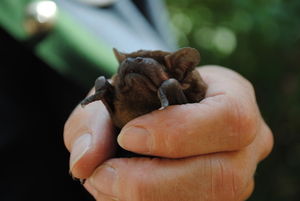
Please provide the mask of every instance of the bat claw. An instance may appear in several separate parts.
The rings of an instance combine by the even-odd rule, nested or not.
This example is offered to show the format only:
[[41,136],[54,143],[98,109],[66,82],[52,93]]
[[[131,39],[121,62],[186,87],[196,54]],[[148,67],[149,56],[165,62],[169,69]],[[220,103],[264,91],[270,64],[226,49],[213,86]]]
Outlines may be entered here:
[[157,110],[163,110],[167,107],[162,106]]
[[72,172],[70,170],[69,173],[70,175],[74,181],[79,181],[81,185],[85,185],[84,184],[86,181],[86,179],[79,179],[73,176]]
[[79,179],[81,185],[84,185],[86,181],[86,179]]
[[96,92],[95,94],[88,97],[83,100],[82,100],[80,104],[83,109],[86,105],[87,105],[95,101],[100,100],[103,98],[103,94],[100,94]]

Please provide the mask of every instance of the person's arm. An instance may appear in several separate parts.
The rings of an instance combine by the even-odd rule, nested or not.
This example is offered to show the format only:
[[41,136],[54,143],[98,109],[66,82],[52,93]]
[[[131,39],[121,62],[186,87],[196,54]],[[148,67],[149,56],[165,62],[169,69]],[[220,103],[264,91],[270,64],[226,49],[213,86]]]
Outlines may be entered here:
[[258,109],[252,85],[240,75],[226,68],[211,66],[198,68],[204,80],[208,85],[208,90],[205,99],[199,103],[171,106],[163,110],[150,113],[137,118],[128,123],[122,130],[118,138],[118,143],[127,150],[143,154],[158,156],[158,158],[113,158],[114,137],[112,133],[112,125],[109,115],[101,102],[96,102],[89,105],[84,109],[77,107],[66,123],[64,135],[66,146],[71,153],[70,164],[70,169],[73,175],[78,178],[88,178],[84,186],[97,200],[149,201],[162,200],[166,201],[199,200],[208,200],[239,201],[247,199],[254,189],[254,175],[257,164],[269,154],[273,145],[273,139],[271,131],[262,118]]

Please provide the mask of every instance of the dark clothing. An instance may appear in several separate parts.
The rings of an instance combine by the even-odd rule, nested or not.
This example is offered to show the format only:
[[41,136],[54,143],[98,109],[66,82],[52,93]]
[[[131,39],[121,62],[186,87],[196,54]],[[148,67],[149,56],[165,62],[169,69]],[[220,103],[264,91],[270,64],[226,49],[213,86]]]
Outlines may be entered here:
[[72,180],[68,173],[68,166],[69,154],[63,144],[63,125],[68,116],[79,100],[83,98],[87,90],[63,77],[39,60],[27,49],[22,45],[13,39],[7,34],[1,31],[0,35],[1,47],[0,90],[0,148],[1,158],[0,173],[1,177],[0,198],[1,201],[36,201],[41,200],[46,201],[89,200],[90,196],[85,191],[82,186]]

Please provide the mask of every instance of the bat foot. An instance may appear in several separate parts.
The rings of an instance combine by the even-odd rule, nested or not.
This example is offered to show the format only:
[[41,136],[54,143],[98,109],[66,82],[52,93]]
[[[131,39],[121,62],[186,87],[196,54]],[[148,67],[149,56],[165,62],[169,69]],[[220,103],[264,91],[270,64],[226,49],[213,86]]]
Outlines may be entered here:
[[172,78],[171,79],[165,80],[161,85],[158,90],[158,96],[161,103],[161,108],[159,109],[163,109],[169,106],[170,105],[175,105],[184,104],[188,102],[186,97],[185,94],[184,94],[180,84],[176,79]]
[[102,101],[108,110],[109,111],[111,112],[113,109],[112,96],[113,98],[113,87],[107,80],[104,76],[101,76],[97,78],[95,82],[95,93],[92,95],[87,97],[83,100],[82,100],[80,104],[83,109],[86,105],[87,105],[93,102],[100,100]]

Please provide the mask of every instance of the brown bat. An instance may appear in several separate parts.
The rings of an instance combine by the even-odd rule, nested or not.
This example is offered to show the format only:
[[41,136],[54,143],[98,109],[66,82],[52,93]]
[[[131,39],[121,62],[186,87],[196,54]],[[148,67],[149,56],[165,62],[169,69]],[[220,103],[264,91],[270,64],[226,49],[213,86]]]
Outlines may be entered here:
[[162,109],[171,105],[175,105],[200,102],[204,98],[207,87],[195,67],[200,63],[200,54],[195,48],[186,47],[174,52],[140,50],[129,54],[121,53],[115,49],[113,49],[115,55],[119,63],[119,68],[117,73],[112,78],[111,84],[103,75],[96,79],[95,84],[95,93],[82,101],[80,105],[84,106],[95,101],[100,100],[104,103],[110,114],[115,127],[119,130],[129,121],[137,117],[158,109]]

